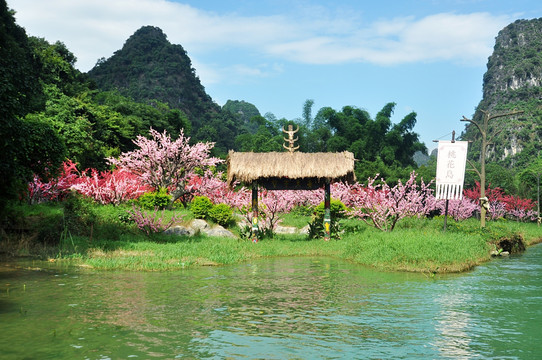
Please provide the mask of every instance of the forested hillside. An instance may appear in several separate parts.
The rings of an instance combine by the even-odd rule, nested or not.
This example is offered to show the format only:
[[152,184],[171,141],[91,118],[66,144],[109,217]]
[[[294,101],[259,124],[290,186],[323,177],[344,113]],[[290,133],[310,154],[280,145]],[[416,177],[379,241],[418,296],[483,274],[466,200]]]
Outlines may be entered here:
[[94,68],[87,73],[96,83],[100,90],[117,90],[122,94],[140,102],[146,102],[150,99],[156,99],[168,104],[172,108],[176,108],[181,110],[194,121],[195,128],[201,128],[202,116],[207,113],[220,113],[220,108],[205,91],[196,75],[190,59],[181,45],[172,45],[159,27],[145,26],[135,32],[125,43],[122,49],[118,50],[108,59],[101,58]]
[[186,53],[180,45],[171,45],[160,29],[149,26],[142,27],[109,59],[102,59],[88,75],[75,69],[76,57],[62,42],[51,43],[38,36],[30,36],[16,24],[15,12],[10,11],[5,0],[0,0],[0,13],[3,25],[0,29],[0,71],[3,82],[0,88],[0,103],[2,151],[0,157],[2,199],[18,196],[35,174],[43,178],[54,174],[63,160],[70,159],[82,170],[89,168],[104,170],[108,167],[106,159],[134,149],[133,141],[139,134],[147,135],[150,128],[177,137],[181,129],[193,141],[210,141],[216,143],[212,154],[224,158],[230,149],[238,151],[283,151],[284,136],[282,129],[290,124],[299,125],[299,151],[314,152],[352,151],[356,158],[356,175],[362,180],[379,174],[390,183],[408,177],[415,165],[412,155],[417,151],[426,151],[414,130],[417,116],[414,112],[397,121],[392,121],[395,103],[382,104],[382,110],[373,117],[363,109],[363,104],[347,105],[341,109],[321,108],[313,114],[313,100],[300,104],[300,117],[295,119],[276,118],[272,113],[261,114],[255,106],[242,100],[229,100],[222,108],[213,102],[200,83]]
[[[487,63],[487,71],[483,78],[483,98],[480,102],[472,119],[481,124],[482,118],[482,110],[494,115],[523,110],[522,114],[493,119],[489,125],[488,136],[494,137],[492,144],[488,146],[488,176],[493,185],[501,187],[512,193],[518,192],[524,196],[533,197],[533,193],[536,188],[536,180],[533,175],[542,168],[540,155],[542,148],[542,18],[530,20],[518,20],[502,29],[496,38],[494,50]],[[474,125],[468,124],[461,139],[473,141],[469,150],[471,159],[477,161],[480,155],[480,132]]]
[[122,94],[141,102],[149,103],[158,100],[182,111],[187,115],[192,127],[191,135],[194,140],[215,142],[215,155],[224,156],[230,148],[239,151],[282,151],[283,136],[282,127],[292,123],[300,125],[299,138],[300,151],[310,152],[350,150],[358,160],[358,175],[365,179],[377,172],[394,180],[408,175],[408,171],[416,166],[412,157],[416,151],[426,152],[425,146],[419,142],[418,135],[413,131],[416,121],[416,113],[411,113],[397,124],[393,124],[391,118],[396,103],[383,104],[383,108],[374,119],[360,107],[346,106],[339,111],[325,107],[319,110],[313,119],[312,99],[300,105],[301,119],[278,119],[271,112],[262,116],[255,106],[242,100],[229,100],[222,108],[218,107],[206,93],[195,73],[190,60],[182,46],[171,44],[161,29],[146,25],[134,33],[126,42],[123,47],[108,59],[103,59],[88,73],[102,91],[117,90]]
[[5,0],[0,0],[0,74],[2,81],[0,88],[0,137],[1,141],[0,158],[0,211],[4,209],[7,200],[19,198],[26,189],[27,184],[35,175],[45,178],[54,176],[62,161],[69,159],[77,163],[81,170],[91,167],[103,170],[107,166],[105,158],[134,148],[132,141],[139,134],[148,133],[150,127],[177,135],[182,128],[189,128],[188,118],[179,110],[170,108],[167,104],[156,101],[151,104],[139,103],[114,91],[108,92],[98,91],[92,81],[74,67],[76,58],[62,42],[51,44],[41,38],[28,36],[23,28],[16,24],[14,12],[9,10]]
[[[272,113],[262,114],[254,105],[242,100],[229,100],[221,107],[205,92],[182,45],[170,44],[161,29],[146,25],[133,34],[121,49],[108,59],[101,59],[87,75],[75,69],[76,57],[61,41],[51,44],[38,36],[30,36],[17,24],[14,12],[10,11],[5,0],[0,0],[0,72],[3,82],[0,88],[0,136],[2,143],[0,159],[2,201],[17,196],[35,174],[42,177],[52,176],[63,159],[71,159],[80,169],[93,168],[103,170],[107,168],[106,157],[115,157],[134,148],[133,141],[137,135],[148,134],[150,128],[177,136],[181,130],[193,141],[210,141],[216,143],[212,155],[224,158],[229,150],[262,152],[283,151],[284,135],[281,129],[291,124],[299,127],[298,138],[299,151],[310,152],[351,151],[356,159],[356,176],[361,181],[378,174],[391,185],[415,169],[427,180],[434,177],[434,162],[418,168],[413,158],[416,152],[427,153],[415,130],[417,113],[413,112],[400,119],[393,119],[395,103],[390,101],[374,116],[363,109],[363,104],[347,104],[340,109],[327,108],[313,109],[313,99],[300,104],[300,117],[293,119],[278,118]],[[495,114],[520,109],[523,114],[496,119],[490,125],[490,134],[499,133],[489,148],[487,171],[489,184],[503,188],[508,193],[535,198],[536,176],[542,169],[540,157],[542,130],[542,19],[517,21],[500,31],[483,82],[484,97],[472,119],[480,122],[482,110]],[[478,128],[471,125],[466,127],[460,138],[473,141],[468,152],[472,161],[477,162],[480,148]],[[467,186],[474,184],[476,177],[469,172]]]

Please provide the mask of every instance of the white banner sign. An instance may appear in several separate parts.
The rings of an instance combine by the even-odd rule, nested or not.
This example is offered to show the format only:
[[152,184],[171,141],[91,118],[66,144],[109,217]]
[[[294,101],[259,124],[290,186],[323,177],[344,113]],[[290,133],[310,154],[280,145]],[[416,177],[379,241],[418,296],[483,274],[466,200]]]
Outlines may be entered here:
[[436,199],[462,199],[465,170],[468,146],[468,141],[456,141],[452,143],[451,141],[439,141],[438,148],[436,179]]

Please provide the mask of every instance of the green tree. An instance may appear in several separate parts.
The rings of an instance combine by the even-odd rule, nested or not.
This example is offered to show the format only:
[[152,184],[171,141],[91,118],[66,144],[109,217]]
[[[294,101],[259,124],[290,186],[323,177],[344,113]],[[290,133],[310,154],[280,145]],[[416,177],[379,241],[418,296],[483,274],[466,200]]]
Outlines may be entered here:
[[542,157],[539,157],[526,168],[518,173],[517,177],[519,184],[519,194],[523,197],[529,198],[535,201],[538,201],[539,193],[539,186],[540,178],[542,174]]
[[247,133],[241,134],[236,137],[235,144],[238,151],[247,152],[260,152],[283,151],[282,144],[282,137],[276,133],[278,132],[271,130],[266,126],[261,124],[255,134]]
[[16,196],[35,171],[41,175],[45,175],[45,167],[54,168],[59,165],[58,160],[63,148],[54,147],[55,134],[50,127],[43,123],[31,121],[25,121],[21,118],[28,113],[38,109],[43,105],[44,99],[39,79],[41,64],[34,54],[25,31],[16,24],[13,11],[9,10],[5,0],[0,0],[0,134],[0,199],[0,211],[3,215],[7,202]]
[[91,167],[102,169],[105,167],[105,158],[107,154],[105,142],[97,136],[104,135],[105,130],[101,124],[102,116],[92,104],[76,98],[68,96],[62,93],[55,85],[46,87],[46,92],[49,97],[46,108],[42,112],[30,114],[26,117],[34,121],[47,122],[51,125],[60,136],[67,149],[67,157],[73,161],[78,162],[83,169]]
[[88,89],[90,85],[89,80],[87,75],[82,73],[74,67],[76,60],[74,53],[70,52],[64,43],[58,41],[53,44],[48,43],[44,38],[30,37],[28,42],[33,49],[35,55],[39,60],[41,67],[39,74],[42,83],[56,86],[65,94],[69,96],[73,96]]
[[245,124],[249,122],[252,117],[257,116],[261,116],[259,110],[253,104],[243,101],[233,100],[229,100],[223,105],[222,110],[227,111],[240,119],[241,123]]
[[21,153],[20,161],[25,164],[28,171],[24,171],[23,178],[27,181],[32,174],[39,174],[45,181],[51,175],[55,175],[56,166],[60,165],[65,158],[66,154],[66,148],[62,140],[56,131],[48,122],[44,122],[36,119],[25,119],[17,130],[15,135],[20,139]]
[[[416,151],[427,152],[425,145],[419,141],[419,135],[413,131],[416,121],[416,113],[413,112],[407,115],[397,124],[392,124],[391,117],[395,107],[395,103],[388,103],[377,114],[373,121],[367,111],[351,106],[346,106],[340,111],[336,111],[328,107],[323,108],[319,111],[313,127],[313,134],[309,135],[313,148],[325,151],[351,151],[359,161],[357,167],[359,176],[373,176],[378,172],[381,176],[385,173],[390,176],[388,183],[395,178],[406,176],[408,177],[409,171],[405,172],[406,169],[410,170],[416,167],[413,157]],[[372,174],[367,174],[367,169],[371,169]],[[325,138],[325,145],[321,142]],[[360,164],[364,164],[363,170]]]
[[303,106],[303,116],[302,118],[303,122],[302,126],[303,125],[308,129],[310,129],[312,125],[312,108],[314,104],[314,100],[310,99],[309,99],[307,100],[306,100]]

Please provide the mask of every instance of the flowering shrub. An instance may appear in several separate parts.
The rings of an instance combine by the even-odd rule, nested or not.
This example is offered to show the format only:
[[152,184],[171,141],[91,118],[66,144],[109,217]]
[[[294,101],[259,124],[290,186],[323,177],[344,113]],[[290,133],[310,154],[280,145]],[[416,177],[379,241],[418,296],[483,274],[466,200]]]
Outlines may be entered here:
[[111,171],[106,171],[100,172],[95,169],[91,169],[81,172],[77,170],[76,164],[69,160],[63,162],[62,169],[58,177],[45,183],[35,175],[33,182],[28,184],[29,202],[34,203],[55,200],[63,200],[70,190],[74,190],[84,195],[93,199],[100,204],[117,204],[130,199],[134,199],[150,189],[139,181],[138,177],[122,168]]
[[506,214],[506,209],[505,204],[499,201],[494,201],[489,203],[488,215],[492,221],[500,218],[504,218]]
[[[464,220],[472,217],[475,212],[480,209],[475,201],[467,197],[464,197],[460,200],[448,200],[448,215],[452,216],[456,220]],[[437,207],[440,211],[441,216],[445,214],[445,208],[446,200],[436,200]]]
[[[492,189],[489,185],[485,192],[490,204],[489,215],[492,220],[505,217],[506,216],[510,216],[520,221],[536,221],[536,212],[532,210],[535,204],[529,199],[522,199],[516,196],[510,195],[505,195],[503,190],[497,187]],[[475,188],[464,190],[464,195],[478,202],[480,194],[480,183],[476,182]]]
[[[181,195],[184,200],[205,196],[212,206],[207,209],[207,214],[213,205],[224,204],[218,218],[229,218],[225,206],[240,212],[248,224],[252,224],[251,190],[237,185],[237,191],[228,187],[221,172],[214,173],[208,169],[201,175],[195,174],[196,166],[211,166],[221,161],[208,156],[213,144],[190,145],[181,131],[181,137],[174,142],[165,132],[161,134],[151,129],[152,139],[139,138],[134,142],[140,146],[139,152],[124,153],[119,160],[108,159],[119,167],[112,171],[99,171],[90,169],[80,172],[74,163],[69,160],[63,163],[59,176],[46,183],[36,176],[28,186],[28,196],[31,203],[64,199],[70,190],[75,190],[101,204],[118,204],[131,199],[136,199],[154,189],[161,189],[152,200],[152,194],[145,195],[140,205],[152,210],[157,206],[163,208],[168,200],[172,198],[160,184],[167,184],[176,196]],[[350,210],[349,214],[383,231],[392,231],[399,220],[408,216],[423,216],[435,212],[444,214],[445,201],[435,199],[427,183],[416,183],[416,175],[413,171],[408,180],[391,188],[383,179],[380,184],[375,184],[377,177],[369,178],[367,185],[338,182],[331,184],[331,195],[346,205]],[[301,206],[312,211],[324,200],[324,190],[271,191],[259,189],[259,225],[262,232],[269,233],[273,231],[286,213],[290,212],[294,206]],[[490,206],[488,216],[492,219],[511,217],[520,221],[536,221],[537,215],[533,209],[535,204],[530,200],[504,194],[502,189],[489,187],[486,191]],[[479,199],[480,185],[477,181],[475,188],[463,190],[465,197],[461,200],[449,200],[448,214],[458,221],[468,218],[480,210]],[[153,226],[164,225],[154,216],[152,220],[139,209],[133,216],[143,228],[153,232]]]
[[[236,195],[234,191],[228,187],[227,183],[221,179],[223,175],[222,171],[215,174],[208,169],[203,175],[193,174],[189,177],[186,186],[187,194],[194,196],[205,196],[209,198],[213,204],[225,203],[231,206],[233,206],[230,202],[235,201]],[[188,200],[192,199],[185,199]]]
[[536,221],[537,217],[536,211],[533,210],[535,203],[530,199],[522,199],[516,196],[511,195],[503,196],[502,201],[504,203],[507,214],[519,221]]
[[[504,196],[504,192],[500,187],[492,188],[490,184],[485,191],[485,195],[490,202],[501,201]],[[475,185],[472,189],[464,189],[464,196],[465,196],[477,202],[478,202],[480,197],[481,191],[481,187],[480,183],[476,180]]]
[[31,204],[57,200],[63,200],[66,196],[71,186],[77,182],[79,175],[75,164],[70,159],[62,163],[62,168],[58,177],[47,182],[43,182],[39,177],[35,175],[33,181],[28,184],[28,191],[29,201]]
[[[91,169],[84,172],[71,187],[74,190],[93,199],[100,204],[112,204],[116,205],[128,200],[137,198],[144,193],[149,190],[149,187],[140,182],[139,178],[132,173],[123,168],[119,168],[112,171],[105,171],[99,172],[95,169]],[[86,174],[90,171],[90,175]]]
[[429,187],[431,183],[427,184],[422,181],[420,186],[417,185],[415,172],[412,172],[409,179],[404,185],[400,180],[395,187],[391,187],[382,179],[382,184],[374,185],[376,178],[368,178],[368,183],[366,187],[362,187],[358,184],[355,184],[352,189],[351,196],[345,204],[352,209],[351,216],[356,217],[377,228],[383,231],[392,231],[399,220],[408,216],[418,216],[425,215],[427,208],[425,202],[428,197],[431,196],[432,191]]
[[144,210],[140,208],[134,206],[131,210],[128,211],[132,219],[140,230],[144,231],[148,235],[155,233],[163,232],[169,228],[177,221],[181,220],[182,216],[175,215],[167,222],[164,217],[165,213],[163,209],[160,213],[156,207],[152,213]]

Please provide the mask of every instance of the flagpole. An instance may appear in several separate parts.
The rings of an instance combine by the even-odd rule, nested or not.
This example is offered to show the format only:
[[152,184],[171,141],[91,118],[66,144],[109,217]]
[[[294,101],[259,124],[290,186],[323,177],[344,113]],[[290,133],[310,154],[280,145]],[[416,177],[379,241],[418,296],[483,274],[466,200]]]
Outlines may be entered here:
[[[449,196],[446,196],[445,208],[444,223],[443,231],[445,232],[447,228],[448,207],[449,205]],[[452,138],[451,143],[455,143],[455,130],[453,130],[452,133]]]

